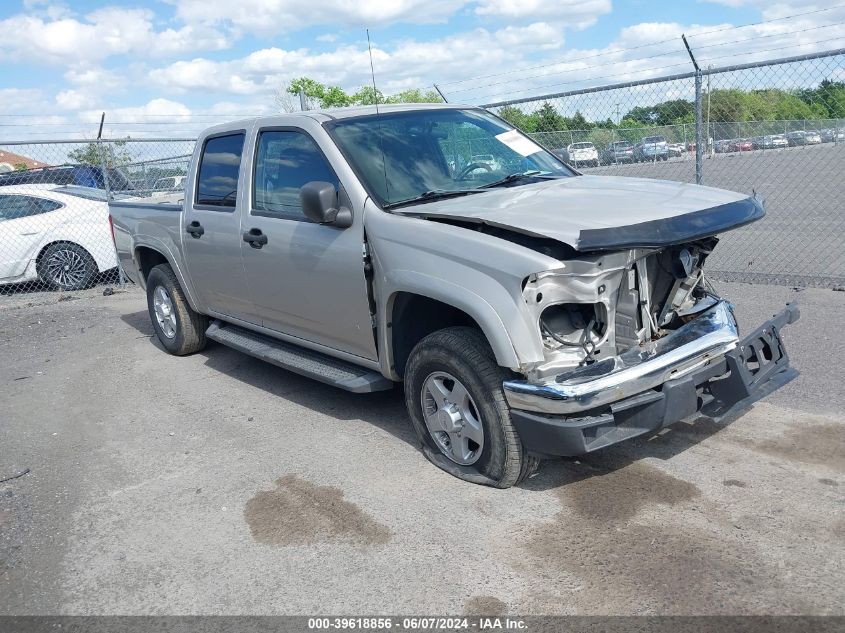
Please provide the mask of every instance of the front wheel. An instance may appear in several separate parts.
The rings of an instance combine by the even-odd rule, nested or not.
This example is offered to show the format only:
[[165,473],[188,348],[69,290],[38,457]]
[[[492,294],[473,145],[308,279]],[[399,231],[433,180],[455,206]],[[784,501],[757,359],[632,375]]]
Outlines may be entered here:
[[422,339],[412,351],[406,368],[404,380],[406,406],[424,453],[431,462],[452,475],[467,481],[503,488],[517,484],[537,470],[539,459],[526,453],[510,418],[510,412],[503,393],[502,382],[508,372],[499,367],[485,338],[478,330],[466,327],[453,327],[436,332]]
[[158,340],[169,353],[176,355],[186,355],[202,350],[206,344],[205,332],[208,326],[208,318],[194,311],[190,306],[175,274],[169,264],[160,264],[151,270],[146,280],[147,290],[148,308],[152,324]]

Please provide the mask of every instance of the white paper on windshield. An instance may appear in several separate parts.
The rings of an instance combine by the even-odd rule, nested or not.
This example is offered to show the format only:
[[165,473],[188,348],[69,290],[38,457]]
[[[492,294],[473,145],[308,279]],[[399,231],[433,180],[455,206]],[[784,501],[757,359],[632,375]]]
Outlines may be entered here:
[[517,130],[513,130],[499,134],[494,137],[514,151],[524,156],[528,156],[534,153],[541,151],[541,147],[528,138],[522,135]]

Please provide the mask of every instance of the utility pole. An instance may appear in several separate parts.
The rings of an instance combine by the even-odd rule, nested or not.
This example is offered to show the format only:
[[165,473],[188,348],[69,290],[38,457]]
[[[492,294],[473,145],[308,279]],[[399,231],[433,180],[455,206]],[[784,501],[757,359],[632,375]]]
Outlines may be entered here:
[[615,107],[617,124],[618,126],[621,122],[620,115],[620,104],[616,102]]

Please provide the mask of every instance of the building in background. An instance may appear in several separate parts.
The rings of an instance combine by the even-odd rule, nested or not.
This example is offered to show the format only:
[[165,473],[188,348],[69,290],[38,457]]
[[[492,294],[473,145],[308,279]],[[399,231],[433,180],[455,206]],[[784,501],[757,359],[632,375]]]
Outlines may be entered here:
[[0,150],[0,173],[15,171],[29,170],[49,166],[45,163],[11,152]]

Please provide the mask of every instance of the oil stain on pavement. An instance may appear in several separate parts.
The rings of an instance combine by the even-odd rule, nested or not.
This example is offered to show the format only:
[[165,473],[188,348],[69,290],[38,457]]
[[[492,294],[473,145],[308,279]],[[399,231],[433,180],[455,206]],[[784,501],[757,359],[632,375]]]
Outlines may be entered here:
[[776,438],[758,444],[759,449],[771,455],[788,458],[806,463],[824,465],[839,471],[845,471],[845,453],[842,449],[845,444],[845,424],[829,423],[804,425],[800,428],[786,433]]
[[464,613],[470,616],[501,616],[506,614],[508,609],[507,604],[494,596],[479,595],[473,596],[466,602]]
[[[621,612],[654,613],[724,613],[772,608],[787,612],[801,609],[804,605],[786,599],[774,573],[767,573],[766,565],[739,542],[725,540],[714,527],[702,521],[701,526],[679,518],[693,516],[697,505],[708,505],[697,486],[677,478],[645,462],[635,462],[617,469],[599,471],[586,465],[569,464],[567,482],[556,489],[562,508],[552,521],[536,523],[518,551],[517,569],[536,576],[543,570],[539,579],[547,590],[559,592],[558,598],[569,601],[589,598],[585,604],[569,604],[576,609],[588,612],[600,605],[602,609]],[[554,589],[556,578],[577,579],[578,591],[562,584]],[[756,595],[754,604],[747,603],[749,593]]]
[[355,504],[343,499],[343,492],[336,487],[319,486],[298,477],[294,474],[288,474],[277,480],[275,490],[261,490],[245,504],[244,516],[253,537],[259,543],[275,546],[294,546],[321,543],[345,543],[360,546],[372,546],[387,543],[392,536],[389,529],[366,514]]

